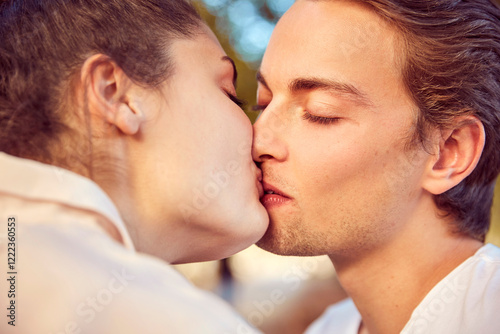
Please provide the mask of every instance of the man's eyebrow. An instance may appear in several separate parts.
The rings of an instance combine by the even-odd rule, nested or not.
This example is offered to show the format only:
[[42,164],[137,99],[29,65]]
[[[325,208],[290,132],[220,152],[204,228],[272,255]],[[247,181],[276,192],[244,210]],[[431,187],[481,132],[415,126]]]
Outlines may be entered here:
[[270,90],[268,85],[264,77],[260,71],[261,70],[259,70],[256,75],[256,77],[257,81],[261,84],[268,90]]
[[[337,93],[350,95],[357,103],[367,106],[374,106],[373,102],[368,98],[367,94],[364,93],[351,84],[331,80],[316,78],[300,78],[292,81],[289,86],[289,91],[294,92],[317,89],[337,92]],[[263,85],[266,89],[270,90],[268,85],[262,73],[258,70],[256,77],[258,82]]]
[[233,69],[233,84],[236,88],[238,74],[237,71],[236,66],[233,60],[233,59],[228,56],[223,56],[221,59],[228,62],[232,65]]
[[291,92],[295,92],[311,90],[316,90],[314,89],[330,91],[342,94],[349,95],[354,100],[360,104],[368,106],[373,106],[373,102],[368,98],[367,94],[364,93],[351,84],[337,81],[320,78],[300,78],[292,81],[289,85],[289,89]]

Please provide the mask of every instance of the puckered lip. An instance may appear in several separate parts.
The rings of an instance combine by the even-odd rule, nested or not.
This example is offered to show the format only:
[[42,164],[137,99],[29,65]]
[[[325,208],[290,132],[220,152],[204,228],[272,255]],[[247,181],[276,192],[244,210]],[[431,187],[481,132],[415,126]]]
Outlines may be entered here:
[[264,181],[263,181],[262,185],[263,185],[265,195],[269,193],[271,191],[276,195],[278,195],[287,198],[292,198],[278,188]]
[[258,193],[259,199],[262,199],[264,196],[265,195],[263,187],[261,183],[261,181],[257,180],[256,182]]
[[257,169],[256,182],[256,187],[257,185],[259,199],[262,199],[265,194],[264,191],[262,183],[263,178],[262,173],[263,172],[259,169]]

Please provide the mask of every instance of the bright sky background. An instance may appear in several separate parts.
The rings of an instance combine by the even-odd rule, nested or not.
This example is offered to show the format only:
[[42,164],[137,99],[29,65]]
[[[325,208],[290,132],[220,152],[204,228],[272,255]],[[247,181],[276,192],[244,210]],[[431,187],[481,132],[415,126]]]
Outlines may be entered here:
[[267,17],[261,12],[261,8],[267,7],[274,17],[278,18],[295,2],[292,0],[202,0],[209,12],[217,17],[217,27],[222,31],[226,31],[234,48],[239,54],[243,60],[249,63],[256,63],[260,61],[265,50],[272,32],[276,23],[276,21]]

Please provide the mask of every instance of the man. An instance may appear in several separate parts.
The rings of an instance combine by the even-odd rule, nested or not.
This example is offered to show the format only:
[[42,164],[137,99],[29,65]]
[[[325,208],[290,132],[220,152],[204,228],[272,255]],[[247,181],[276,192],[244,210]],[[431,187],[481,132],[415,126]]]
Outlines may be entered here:
[[483,245],[489,224],[494,185],[500,169],[500,11],[487,0],[464,1],[450,0],[429,1],[383,0],[354,1],[320,0],[298,0],[277,24],[259,71],[258,107],[263,111],[255,125],[254,158],[263,170],[265,195],[262,201],[269,212],[271,224],[259,246],[276,254],[306,256],[328,254],[336,269],[340,281],[351,299],[331,308],[309,329],[308,333],[499,333],[500,319],[497,315],[500,297],[500,250],[492,245]]

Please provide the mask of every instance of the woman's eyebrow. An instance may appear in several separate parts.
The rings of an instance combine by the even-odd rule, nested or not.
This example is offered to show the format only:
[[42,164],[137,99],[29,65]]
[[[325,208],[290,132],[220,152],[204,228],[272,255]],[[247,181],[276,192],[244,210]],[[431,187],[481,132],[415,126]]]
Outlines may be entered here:
[[238,75],[235,63],[234,63],[233,59],[228,56],[223,56],[221,59],[221,60],[229,62],[232,65],[233,69],[233,84],[236,89],[237,79]]

